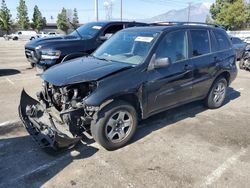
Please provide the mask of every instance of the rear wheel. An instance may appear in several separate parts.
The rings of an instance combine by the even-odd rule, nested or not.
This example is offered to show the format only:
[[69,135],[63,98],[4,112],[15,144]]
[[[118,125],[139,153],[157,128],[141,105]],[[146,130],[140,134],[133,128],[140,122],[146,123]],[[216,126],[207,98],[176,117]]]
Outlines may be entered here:
[[218,108],[222,106],[225,99],[227,90],[228,84],[227,80],[223,77],[218,77],[220,78],[216,79],[211,89],[210,90],[206,99],[206,106],[209,108],[214,109]]
[[127,144],[134,134],[137,126],[137,115],[135,110],[133,106],[126,102],[122,101],[114,101],[109,104],[102,109],[94,115],[94,118],[91,124],[91,132],[94,139],[101,145],[108,150],[114,150],[119,148]]

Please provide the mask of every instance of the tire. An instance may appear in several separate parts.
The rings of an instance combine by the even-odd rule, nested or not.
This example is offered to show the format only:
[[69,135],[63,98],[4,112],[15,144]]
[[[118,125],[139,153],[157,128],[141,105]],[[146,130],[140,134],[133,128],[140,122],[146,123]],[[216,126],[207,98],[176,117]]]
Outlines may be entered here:
[[18,37],[14,37],[13,40],[18,40]]
[[135,132],[137,125],[137,115],[136,111],[133,106],[128,103],[124,101],[117,100],[112,102],[103,108],[95,114],[91,123],[91,133],[95,141],[99,143],[103,147],[108,150],[114,150],[124,146],[128,143],[133,136]]
[[[218,77],[214,82],[207,96],[206,101],[206,106],[211,109],[215,109],[220,107],[222,106],[226,96],[228,84],[227,80],[223,77]],[[216,96],[215,92],[216,94],[217,92],[217,98]]]
[[30,40],[34,40],[35,38],[36,37],[31,37]]

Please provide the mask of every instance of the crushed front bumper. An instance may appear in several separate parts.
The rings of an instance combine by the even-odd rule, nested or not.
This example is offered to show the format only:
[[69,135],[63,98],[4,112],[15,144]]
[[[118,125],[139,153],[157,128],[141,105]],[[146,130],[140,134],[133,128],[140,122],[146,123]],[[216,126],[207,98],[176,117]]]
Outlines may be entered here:
[[19,108],[19,116],[28,132],[41,147],[50,147],[56,150],[60,148],[67,148],[73,146],[82,139],[80,138],[82,137],[74,137],[68,130],[68,133],[62,132],[55,126],[55,122],[53,118],[39,102],[32,98],[23,90],[21,94],[21,96]]

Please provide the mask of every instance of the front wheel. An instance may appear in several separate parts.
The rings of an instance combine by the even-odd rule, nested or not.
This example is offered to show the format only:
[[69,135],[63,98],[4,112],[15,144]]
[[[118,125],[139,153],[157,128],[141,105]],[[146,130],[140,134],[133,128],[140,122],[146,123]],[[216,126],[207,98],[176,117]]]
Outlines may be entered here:
[[124,101],[114,101],[109,104],[95,114],[93,120],[91,124],[91,132],[94,139],[96,141],[107,150],[114,150],[119,148],[127,144],[133,136],[135,132],[137,125],[137,115],[136,111],[133,106],[128,103]]
[[223,77],[218,77],[220,78],[216,79],[210,90],[206,99],[206,106],[211,109],[215,109],[220,107],[222,106],[226,96],[228,84],[227,80]]

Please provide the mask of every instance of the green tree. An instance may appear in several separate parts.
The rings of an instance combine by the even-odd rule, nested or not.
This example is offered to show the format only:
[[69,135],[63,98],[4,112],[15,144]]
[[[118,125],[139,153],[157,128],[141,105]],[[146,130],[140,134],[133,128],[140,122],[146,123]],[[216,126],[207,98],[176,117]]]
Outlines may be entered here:
[[69,25],[67,16],[67,12],[65,8],[63,8],[61,12],[61,13],[58,14],[57,19],[57,27],[66,33],[67,33],[68,29],[70,28]]
[[19,26],[22,29],[28,29],[29,27],[29,25],[28,10],[24,0],[20,0],[19,5],[17,8],[17,18]]
[[243,0],[216,0],[216,2],[211,6],[210,11],[212,18],[216,24],[219,24],[224,26],[228,29],[234,30],[243,28],[248,19],[248,7],[247,3]]
[[43,16],[42,18],[42,14],[39,9],[37,5],[34,7],[33,20],[32,18],[33,23],[32,24],[32,28],[37,30],[38,32],[42,30],[46,25],[46,18],[45,20]]
[[77,10],[78,9],[74,8],[73,13],[73,18],[72,23],[74,27],[77,27],[79,23],[79,19]]
[[11,16],[13,15],[10,14],[10,10],[7,7],[6,2],[5,4],[5,0],[2,0],[1,4],[0,13],[0,28],[5,31],[6,31],[8,35],[10,30],[11,30],[12,24]]

